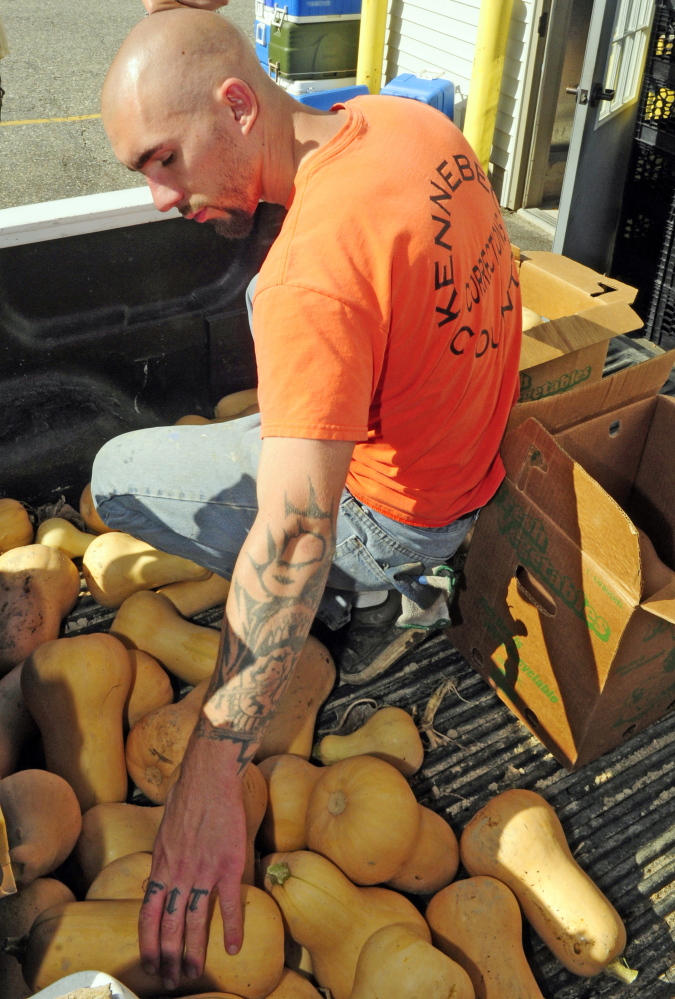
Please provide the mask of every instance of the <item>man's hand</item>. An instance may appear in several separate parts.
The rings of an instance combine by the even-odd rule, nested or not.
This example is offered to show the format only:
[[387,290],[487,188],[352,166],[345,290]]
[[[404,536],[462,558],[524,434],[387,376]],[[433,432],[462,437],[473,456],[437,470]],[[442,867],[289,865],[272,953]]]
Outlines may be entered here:
[[142,0],[144,6],[149,14],[157,12],[174,9],[179,9],[185,7],[190,7],[212,11],[218,9],[227,5],[228,0]]
[[193,978],[201,974],[208,935],[208,897],[214,889],[218,890],[228,953],[237,953],[242,941],[240,881],[245,861],[245,823],[242,801],[242,776],[254,754],[285,690],[319,604],[332,561],[339,504],[353,448],[352,442],[272,438],[264,439],[257,480],[258,513],[235,565],[215,669],[201,716],[186,750],[179,779],[170,793],[153,854],[153,864],[139,923],[141,958],[148,973],[161,972],[167,991],[177,986],[185,940],[184,973]]
[[200,739],[185,756],[179,781],[169,790],[165,814],[154,846],[152,867],[139,920],[140,948],[143,967],[147,974],[161,974],[164,986],[168,991],[178,986],[182,966],[187,978],[196,978],[202,973],[208,934],[211,892],[217,889],[223,920],[226,950],[237,954],[242,942],[242,921],[240,885],[245,862],[246,830],[242,798],[242,783],[234,755],[218,741]]

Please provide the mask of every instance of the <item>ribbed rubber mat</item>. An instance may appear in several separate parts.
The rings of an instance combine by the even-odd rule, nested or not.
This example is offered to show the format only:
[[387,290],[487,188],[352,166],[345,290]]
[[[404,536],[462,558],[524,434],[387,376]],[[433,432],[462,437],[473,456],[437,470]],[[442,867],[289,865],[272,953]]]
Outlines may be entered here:
[[626,953],[629,965],[641,973],[632,987],[603,976],[590,979],[577,978],[562,967],[528,927],[525,931],[526,951],[545,999],[619,999],[639,994],[642,999],[674,999],[675,989],[675,711],[621,747],[573,774],[567,773],[515,717],[442,635],[428,640],[394,665],[384,676],[363,687],[338,687],[327,702],[320,718],[319,736],[333,728],[351,702],[362,697],[374,698],[380,706],[391,704],[422,714],[430,695],[449,677],[455,684],[441,703],[434,728],[448,738],[448,744],[427,753],[423,767],[411,781],[418,799],[444,816],[459,836],[467,820],[492,796],[511,787],[529,788],[543,795],[557,811],[575,858],[613,903],[626,923],[629,942]]

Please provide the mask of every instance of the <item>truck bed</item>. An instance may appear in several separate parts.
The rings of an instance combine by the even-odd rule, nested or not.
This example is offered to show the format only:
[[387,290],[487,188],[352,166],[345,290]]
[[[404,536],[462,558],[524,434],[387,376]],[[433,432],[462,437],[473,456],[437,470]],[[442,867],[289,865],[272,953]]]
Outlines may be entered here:
[[[62,493],[73,506],[89,476],[93,457],[105,439],[137,427],[171,423],[188,411],[208,415],[220,396],[255,383],[255,365],[242,294],[278,230],[282,216],[270,206],[262,206],[252,238],[235,245],[221,241],[205,227],[186,227],[181,219],[0,249],[0,407],[4,429],[0,433],[1,495],[12,495],[35,506],[56,501]],[[412,783],[418,799],[444,816],[458,835],[472,814],[497,792],[516,785],[541,792],[557,810],[576,858],[613,902],[628,926],[628,963],[641,972],[635,984],[628,987],[608,978],[578,979],[561,967],[527,927],[525,933],[526,950],[546,999],[640,995],[645,999],[674,999],[675,988],[675,712],[592,765],[568,775],[457,653],[446,636],[438,635],[420,645],[376,681],[363,688],[336,687],[319,717],[319,735],[334,729],[348,705],[364,697],[423,713],[430,696],[447,680],[453,681],[437,712],[435,726],[445,743],[430,751]],[[64,624],[65,635],[108,629],[114,615],[84,594]],[[645,343],[617,336],[610,344],[606,374],[650,356],[652,349]],[[217,627],[223,612],[216,608],[195,620]],[[674,376],[664,390],[675,395]]]

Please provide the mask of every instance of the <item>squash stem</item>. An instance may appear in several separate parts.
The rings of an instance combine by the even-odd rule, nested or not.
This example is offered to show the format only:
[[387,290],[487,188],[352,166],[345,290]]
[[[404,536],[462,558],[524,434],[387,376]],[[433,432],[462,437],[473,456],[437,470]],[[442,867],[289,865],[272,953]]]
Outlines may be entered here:
[[616,959],[606,966],[604,970],[605,974],[627,984],[632,983],[638,976],[638,971],[630,968],[623,957]]
[[291,875],[291,871],[289,865],[284,862],[281,862],[270,865],[267,869],[266,874],[268,878],[273,885],[283,885]]
[[7,937],[0,941],[0,951],[15,957],[22,964],[26,955],[30,934],[26,933],[25,935],[14,937]]

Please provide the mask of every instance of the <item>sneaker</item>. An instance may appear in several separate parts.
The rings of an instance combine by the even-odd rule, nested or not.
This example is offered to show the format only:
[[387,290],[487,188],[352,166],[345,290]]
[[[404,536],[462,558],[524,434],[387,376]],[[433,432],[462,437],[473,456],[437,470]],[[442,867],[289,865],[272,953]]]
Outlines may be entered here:
[[406,652],[432,634],[429,630],[422,630],[397,627],[395,623],[401,612],[401,594],[396,590],[391,590],[383,603],[373,607],[352,609],[350,622],[333,633],[325,627],[317,636],[326,644],[333,657],[338,670],[341,684],[360,686],[380,676]]

